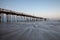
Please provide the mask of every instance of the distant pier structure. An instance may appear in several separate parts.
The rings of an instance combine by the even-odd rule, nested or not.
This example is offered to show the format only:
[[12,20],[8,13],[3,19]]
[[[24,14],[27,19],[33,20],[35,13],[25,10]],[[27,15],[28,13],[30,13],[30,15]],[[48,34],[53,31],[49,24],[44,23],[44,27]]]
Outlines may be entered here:
[[39,17],[34,16],[25,14],[23,13],[16,12],[14,11],[1,8],[0,9],[0,22],[19,22],[24,21],[28,22],[35,21],[40,21],[47,20],[45,18]]

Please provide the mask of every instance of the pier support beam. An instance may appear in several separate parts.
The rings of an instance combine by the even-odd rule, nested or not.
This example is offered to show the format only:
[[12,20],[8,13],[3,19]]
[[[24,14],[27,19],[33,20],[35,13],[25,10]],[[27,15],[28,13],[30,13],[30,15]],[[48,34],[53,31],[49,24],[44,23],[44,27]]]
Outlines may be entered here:
[[3,23],[7,22],[6,18],[6,14],[2,13],[0,15],[0,22],[5,22]]
[[12,22],[12,15],[10,14],[5,15],[7,16],[7,22]]

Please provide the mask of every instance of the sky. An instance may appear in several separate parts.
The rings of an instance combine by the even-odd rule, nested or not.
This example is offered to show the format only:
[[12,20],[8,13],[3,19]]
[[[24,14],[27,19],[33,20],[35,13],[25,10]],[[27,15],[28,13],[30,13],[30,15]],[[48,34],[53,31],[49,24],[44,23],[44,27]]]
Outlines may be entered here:
[[58,19],[60,19],[60,0],[0,0],[0,8],[3,8],[15,11],[19,12],[23,12],[23,13],[31,15],[36,16],[47,18]]

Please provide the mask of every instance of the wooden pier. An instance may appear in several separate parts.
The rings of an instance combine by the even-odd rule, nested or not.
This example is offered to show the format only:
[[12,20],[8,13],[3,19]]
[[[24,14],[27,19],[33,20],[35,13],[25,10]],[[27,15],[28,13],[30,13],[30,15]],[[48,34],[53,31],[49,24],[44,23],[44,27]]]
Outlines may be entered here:
[[35,16],[31,15],[29,15],[22,13],[14,11],[1,8],[0,9],[0,22],[13,22],[26,21],[41,21],[42,19],[42,22],[45,18]]

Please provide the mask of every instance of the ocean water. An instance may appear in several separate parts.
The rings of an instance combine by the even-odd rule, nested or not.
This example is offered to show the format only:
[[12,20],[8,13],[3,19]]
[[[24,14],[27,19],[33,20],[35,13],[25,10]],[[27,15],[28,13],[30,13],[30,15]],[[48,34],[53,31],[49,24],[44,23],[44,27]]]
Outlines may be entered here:
[[60,40],[60,20],[47,20],[49,21],[44,21],[30,22],[22,22],[8,23],[0,23],[0,40]]

